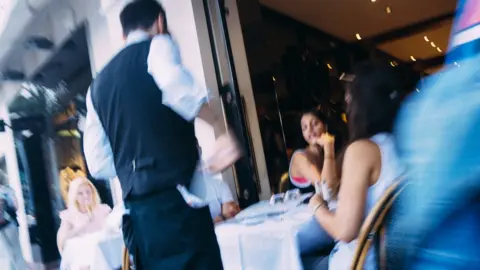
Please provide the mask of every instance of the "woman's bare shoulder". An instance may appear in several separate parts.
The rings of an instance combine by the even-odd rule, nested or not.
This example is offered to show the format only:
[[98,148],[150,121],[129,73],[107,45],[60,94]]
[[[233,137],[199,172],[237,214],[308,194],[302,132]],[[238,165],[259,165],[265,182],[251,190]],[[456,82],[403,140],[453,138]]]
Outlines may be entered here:
[[296,151],[293,155],[291,161],[291,173],[296,174],[298,174],[298,170],[306,166],[310,166],[311,165],[304,151]]
[[293,153],[292,158],[291,160],[292,164],[298,163],[309,162],[304,150],[298,150]]
[[349,145],[346,150],[346,153],[352,153],[356,154],[359,152],[365,152],[369,153],[369,152],[373,153],[377,152],[378,154],[379,149],[376,143],[368,139],[362,139],[354,142]]
[[362,139],[354,142],[350,144],[347,148],[345,152],[345,161],[351,160],[352,161],[364,163],[373,164],[380,160],[380,150],[377,144],[372,141],[368,139]]

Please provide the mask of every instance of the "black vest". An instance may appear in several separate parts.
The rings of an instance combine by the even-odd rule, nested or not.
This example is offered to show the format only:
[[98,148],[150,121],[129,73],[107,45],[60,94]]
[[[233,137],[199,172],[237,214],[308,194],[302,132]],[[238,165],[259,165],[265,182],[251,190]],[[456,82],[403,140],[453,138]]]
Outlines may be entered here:
[[175,188],[177,184],[188,185],[194,173],[199,158],[193,122],[187,121],[162,103],[162,92],[156,84],[152,76],[148,73],[147,62],[151,40],[127,46],[112,59],[94,80],[91,87],[91,94],[92,102],[110,142],[113,152],[115,167],[122,187],[124,199],[128,199],[130,195],[139,196],[160,192],[166,189]]

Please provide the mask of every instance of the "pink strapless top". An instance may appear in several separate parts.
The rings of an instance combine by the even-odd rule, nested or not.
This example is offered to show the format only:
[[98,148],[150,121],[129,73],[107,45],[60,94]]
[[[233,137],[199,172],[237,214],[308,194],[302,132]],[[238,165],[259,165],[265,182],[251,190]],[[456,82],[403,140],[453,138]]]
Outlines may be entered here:
[[301,177],[296,177],[292,176],[291,179],[291,181],[295,186],[304,188],[310,186],[311,184],[311,183],[308,179]]

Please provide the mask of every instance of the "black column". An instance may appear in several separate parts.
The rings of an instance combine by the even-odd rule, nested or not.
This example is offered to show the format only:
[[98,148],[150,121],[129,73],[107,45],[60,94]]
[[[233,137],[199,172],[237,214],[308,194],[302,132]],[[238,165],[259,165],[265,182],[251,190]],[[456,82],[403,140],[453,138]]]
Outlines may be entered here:
[[[45,118],[41,117],[30,118],[25,118],[12,121],[13,126],[16,131],[17,138],[23,147],[17,148],[20,153],[24,158],[19,160],[24,168],[28,168],[29,173],[25,182],[29,184],[32,199],[35,211],[34,216],[36,220],[36,225],[29,229],[35,234],[32,238],[36,239],[41,248],[41,252],[44,263],[57,261],[60,257],[56,243],[56,234],[59,226],[58,222],[57,213],[54,213],[53,201],[49,178],[48,162],[45,157],[47,156],[44,141],[46,136],[45,131],[46,123]],[[22,135],[21,130],[28,130],[33,134],[28,137]]]

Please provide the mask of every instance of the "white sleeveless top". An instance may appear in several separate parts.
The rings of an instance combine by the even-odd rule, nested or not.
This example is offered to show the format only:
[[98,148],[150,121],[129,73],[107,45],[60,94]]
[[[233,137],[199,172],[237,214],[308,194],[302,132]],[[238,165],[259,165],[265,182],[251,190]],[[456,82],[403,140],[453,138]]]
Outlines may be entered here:
[[[376,183],[368,188],[366,208],[365,211],[365,219],[377,202],[388,188],[390,186],[405,172],[399,161],[396,152],[394,140],[392,135],[387,133],[380,133],[370,138],[370,140],[377,144],[380,150],[381,156],[381,168],[379,177]],[[329,264],[329,270],[349,270],[350,268],[357,245],[357,239],[356,239],[349,243],[338,241],[330,255]],[[376,263],[375,252],[371,250],[370,251],[367,256],[365,264],[363,269],[375,269]]]

